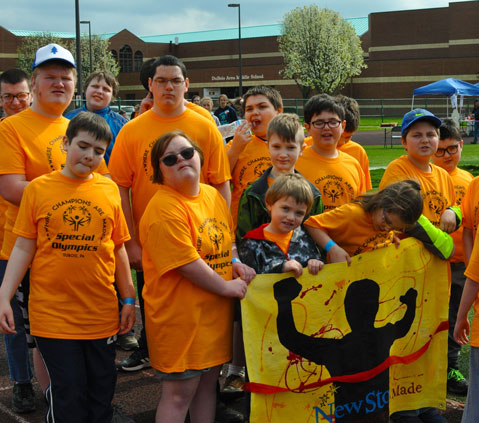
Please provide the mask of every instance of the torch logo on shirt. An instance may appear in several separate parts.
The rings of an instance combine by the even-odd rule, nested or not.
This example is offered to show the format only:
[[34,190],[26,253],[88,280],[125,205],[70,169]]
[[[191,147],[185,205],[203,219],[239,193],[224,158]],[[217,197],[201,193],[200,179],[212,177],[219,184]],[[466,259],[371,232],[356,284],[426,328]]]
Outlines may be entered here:
[[340,181],[330,180],[324,185],[323,190],[323,194],[326,195],[329,200],[333,203],[340,199],[344,196],[344,191]]
[[78,231],[82,227],[89,225],[91,221],[91,215],[86,206],[79,206],[69,205],[65,210],[63,214],[63,221],[70,226],[72,226],[74,231]]
[[219,249],[224,240],[224,234],[222,230],[216,224],[212,224],[208,226],[208,234],[209,238],[218,250]]

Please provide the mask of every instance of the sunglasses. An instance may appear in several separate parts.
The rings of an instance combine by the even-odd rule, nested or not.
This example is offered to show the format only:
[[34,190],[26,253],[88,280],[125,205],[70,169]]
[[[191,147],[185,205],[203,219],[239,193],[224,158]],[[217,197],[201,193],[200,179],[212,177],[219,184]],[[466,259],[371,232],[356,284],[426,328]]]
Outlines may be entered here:
[[168,155],[162,158],[161,160],[166,166],[170,167],[175,165],[178,161],[178,155],[182,155],[183,159],[188,160],[192,158],[194,156],[195,150],[192,146],[188,148],[184,149],[178,153]]

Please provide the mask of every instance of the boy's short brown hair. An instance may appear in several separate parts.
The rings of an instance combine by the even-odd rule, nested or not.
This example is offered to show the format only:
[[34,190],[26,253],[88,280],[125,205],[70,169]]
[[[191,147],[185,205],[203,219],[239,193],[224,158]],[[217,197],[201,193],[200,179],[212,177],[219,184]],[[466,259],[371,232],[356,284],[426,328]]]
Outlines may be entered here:
[[272,105],[276,111],[283,108],[283,103],[281,95],[276,89],[266,86],[262,85],[258,85],[251,88],[244,94],[243,99],[242,106],[243,114],[245,111],[246,104],[248,98],[252,96],[261,95],[265,96],[269,101]]
[[450,139],[454,139],[461,142],[462,138],[461,133],[459,127],[453,119],[447,118],[442,120],[442,123],[439,129],[440,134],[439,135],[440,140]]
[[298,143],[301,148],[304,143],[304,132],[298,116],[296,114],[288,113],[283,113],[276,116],[272,119],[268,125],[267,132],[267,137],[268,143],[271,136],[275,133],[282,140],[287,143]]
[[66,136],[68,139],[68,143],[71,144],[73,138],[77,136],[80,131],[86,132],[93,136],[97,140],[104,140],[107,144],[107,148],[111,141],[113,136],[110,127],[104,118],[97,114],[87,111],[85,112],[81,112],[76,116],[70,120],[66,132]]
[[112,101],[116,99],[118,95],[119,88],[119,84],[114,75],[108,71],[104,70],[102,71],[97,71],[90,74],[85,82],[84,90],[85,92],[91,82],[96,79],[103,80],[112,88]]
[[347,132],[354,132],[358,129],[360,122],[360,111],[359,106],[356,100],[352,98],[342,95],[336,96],[336,100],[343,106],[345,114],[345,119],[346,123],[345,130]]
[[336,114],[341,121],[345,120],[345,114],[344,107],[333,97],[327,94],[319,94],[310,98],[304,107],[304,121],[309,125],[314,115],[318,115],[325,111]]
[[268,205],[272,205],[282,198],[292,197],[299,204],[305,204],[307,207],[306,215],[310,212],[314,199],[311,187],[308,181],[300,174],[295,173],[293,174],[288,174],[277,177],[268,189],[265,196],[265,201]]

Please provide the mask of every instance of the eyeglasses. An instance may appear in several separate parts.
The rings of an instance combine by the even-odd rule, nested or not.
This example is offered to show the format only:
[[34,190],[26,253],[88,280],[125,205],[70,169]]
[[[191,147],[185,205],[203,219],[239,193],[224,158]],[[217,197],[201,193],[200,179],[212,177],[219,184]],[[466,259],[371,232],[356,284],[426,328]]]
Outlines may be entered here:
[[195,150],[193,147],[188,148],[184,149],[178,153],[168,155],[162,158],[161,160],[166,166],[171,167],[175,165],[177,163],[178,159],[178,155],[182,155],[183,159],[188,160],[192,158],[194,154]]
[[15,98],[20,102],[24,102],[28,100],[30,93],[28,92],[21,92],[17,94],[3,94],[2,93],[1,98],[3,102],[8,103],[12,102]]
[[316,120],[316,121],[311,122],[311,124],[314,128],[319,129],[323,129],[326,125],[330,128],[338,128],[341,123],[342,122],[338,120],[324,121],[320,120]]
[[165,86],[170,82],[174,87],[178,87],[182,85],[185,81],[184,79],[178,78],[169,79],[163,78],[155,78],[154,81],[157,84],[161,86]]
[[449,155],[453,155],[457,153],[459,145],[457,144],[453,145],[451,145],[446,148],[438,148],[435,154],[436,157],[442,157],[446,154],[446,150]]

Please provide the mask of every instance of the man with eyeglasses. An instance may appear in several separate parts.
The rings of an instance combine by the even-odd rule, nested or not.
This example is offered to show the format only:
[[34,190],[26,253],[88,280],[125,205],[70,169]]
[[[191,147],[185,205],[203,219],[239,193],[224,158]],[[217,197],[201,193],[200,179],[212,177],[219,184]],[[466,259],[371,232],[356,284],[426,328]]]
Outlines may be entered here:
[[[466,278],[464,274],[466,268],[463,241],[463,226],[451,234],[456,248],[454,255],[450,260],[451,272],[451,286],[449,304],[448,361],[447,391],[451,394],[467,396],[468,386],[467,381],[459,370],[458,362],[461,346],[454,340],[453,333],[463,289],[465,284]],[[453,180],[457,206],[460,206],[468,187],[473,179],[473,175],[458,167],[463,147],[463,141],[457,124],[451,119],[444,119],[439,129],[440,133],[438,148],[432,159],[434,164],[446,170]]]
[[[153,184],[153,169],[151,163],[151,150],[156,140],[165,132],[176,130],[182,130],[202,148],[204,159],[201,174],[201,182],[214,186],[223,195],[229,206],[231,196],[229,184],[230,174],[229,166],[222,138],[215,124],[211,121],[186,107],[184,96],[188,90],[189,82],[184,64],[174,56],[161,56],[152,65],[153,71],[149,80],[149,89],[153,96],[153,104],[152,108],[126,124],[118,134],[110,159],[109,168],[112,178],[119,186],[123,209],[132,238],[126,245],[131,267],[137,271],[137,286],[139,294],[141,315],[144,323],[144,307],[142,293],[144,283],[141,258],[141,248],[137,236],[139,223],[147,204],[157,190],[158,185]],[[127,371],[136,371],[150,366],[145,332],[143,327],[139,341],[140,348],[129,357],[118,364],[118,368]]]
[[27,74],[23,71],[19,69],[10,69],[0,74],[0,105],[3,109],[6,117],[14,115],[28,108],[31,102],[31,97]]
[[[33,376],[32,368],[30,363],[29,352],[23,325],[18,325],[16,334],[4,336],[7,358],[9,368],[10,378],[15,382],[12,401],[12,407],[15,412],[22,413],[33,411],[35,407],[33,391],[31,380]],[[0,119],[1,121],[22,111],[28,108],[31,102],[31,97],[27,74],[23,71],[19,69],[10,69],[0,74],[0,103],[6,116]],[[3,242],[5,219],[8,204],[0,195],[0,247]],[[12,309],[18,321],[21,319],[22,313],[15,296],[11,302]],[[8,257],[0,252],[1,268],[5,268]]]

